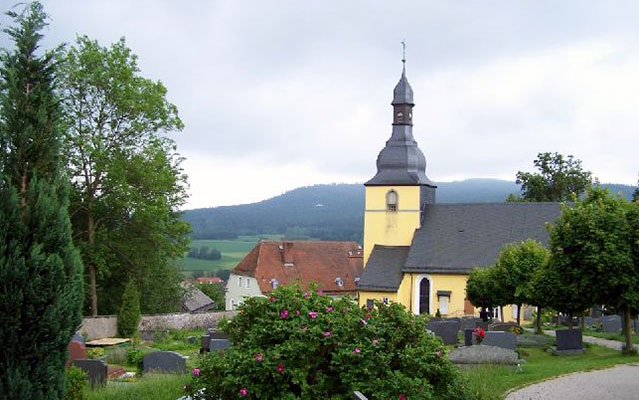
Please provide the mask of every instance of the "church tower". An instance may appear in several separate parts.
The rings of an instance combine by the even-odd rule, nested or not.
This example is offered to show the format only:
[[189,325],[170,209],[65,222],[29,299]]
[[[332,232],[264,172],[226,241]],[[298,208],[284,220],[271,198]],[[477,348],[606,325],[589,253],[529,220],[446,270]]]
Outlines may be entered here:
[[426,161],[413,136],[413,91],[406,77],[405,60],[401,60],[404,64],[400,80],[394,89],[392,134],[377,157],[377,174],[365,184],[364,257],[363,261],[365,266],[375,245],[396,246],[410,246],[414,231],[420,227],[422,214],[426,205],[435,203],[436,185],[428,179],[425,173]]

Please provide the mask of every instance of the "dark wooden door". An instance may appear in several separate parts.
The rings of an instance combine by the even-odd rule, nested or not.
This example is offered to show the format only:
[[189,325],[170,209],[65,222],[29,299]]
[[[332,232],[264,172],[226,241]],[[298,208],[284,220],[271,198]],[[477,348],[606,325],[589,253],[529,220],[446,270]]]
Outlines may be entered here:
[[430,285],[430,281],[425,278],[421,280],[420,285],[419,308],[419,314],[430,314],[429,303]]

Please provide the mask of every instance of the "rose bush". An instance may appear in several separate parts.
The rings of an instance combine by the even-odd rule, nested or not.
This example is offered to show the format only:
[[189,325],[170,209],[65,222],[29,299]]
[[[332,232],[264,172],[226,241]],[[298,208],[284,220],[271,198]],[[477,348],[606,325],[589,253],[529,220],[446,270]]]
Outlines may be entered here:
[[426,332],[427,319],[409,313],[399,304],[385,305],[377,302],[372,310],[360,308],[350,299],[335,300],[314,290],[302,291],[298,285],[278,287],[269,298],[250,298],[245,301],[234,318],[220,324],[219,329],[228,333],[233,345],[224,352],[208,354],[201,362],[199,376],[193,378],[193,393],[203,388],[202,397],[210,399],[256,398],[269,399],[350,399],[354,390],[358,390],[371,399],[470,399],[467,387],[456,368],[449,361],[441,341]]

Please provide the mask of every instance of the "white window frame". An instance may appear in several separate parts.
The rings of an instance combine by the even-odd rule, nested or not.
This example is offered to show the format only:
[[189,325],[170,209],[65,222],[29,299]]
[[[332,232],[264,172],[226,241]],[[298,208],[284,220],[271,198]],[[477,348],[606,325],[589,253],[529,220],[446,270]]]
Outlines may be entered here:
[[[438,308],[439,310],[442,315],[447,315],[449,312],[450,299],[450,295],[443,295],[443,294],[438,296],[438,302],[439,306]],[[446,300],[444,302],[442,301],[445,297]],[[445,304],[445,309],[444,307]]]
[[241,289],[242,285],[242,277],[238,277],[238,287],[240,287]]
[[413,312],[415,315],[419,315],[419,308],[420,286],[422,279],[428,279],[430,284],[429,285],[429,310],[432,316],[433,314],[434,309],[433,282],[433,281],[430,275],[423,274],[425,275],[417,275],[414,281],[413,291],[414,295],[413,300]]

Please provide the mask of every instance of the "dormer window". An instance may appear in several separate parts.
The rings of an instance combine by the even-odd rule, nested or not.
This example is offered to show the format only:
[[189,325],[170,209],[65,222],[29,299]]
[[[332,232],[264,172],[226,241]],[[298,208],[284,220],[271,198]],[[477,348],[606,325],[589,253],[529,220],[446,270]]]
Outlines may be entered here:
[[277,280],[278,279],[272,278],[270,281],[271,284],[273,289],[276,289],[278,287],[279,283]]
[[398,199],[397,191],[392,190],[387,193],[386,198],[387,211],[391,211],[393,212],[397,211]]
[[344,285],[344,283],[341,277],[337,277],[335,280],[336,283],[338,287],[343,287]]

